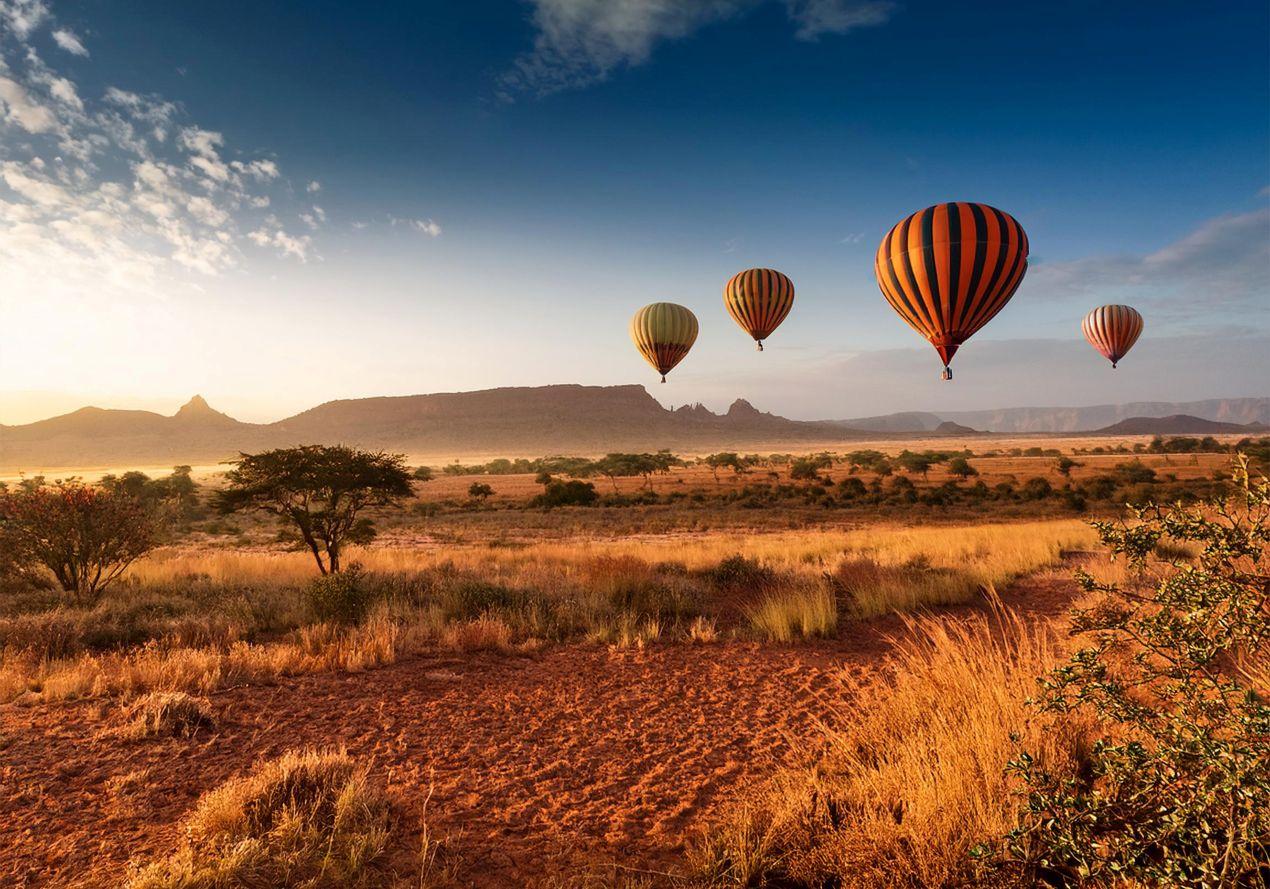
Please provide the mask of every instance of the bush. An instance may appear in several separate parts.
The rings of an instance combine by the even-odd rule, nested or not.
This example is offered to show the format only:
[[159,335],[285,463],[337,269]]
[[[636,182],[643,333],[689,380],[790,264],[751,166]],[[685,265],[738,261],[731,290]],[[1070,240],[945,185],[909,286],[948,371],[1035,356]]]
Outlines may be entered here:
[[[1103,541],[1140,579],[1128,589],[1100,582],[1082,572],[1078,579],[1096,603],[1074,612],[1074,631],[1090,642],[1042,681],[1041,709],[1063,715],[1093,713],[1108,732],[1092,748],[1088,774],[1071,777],[1052,774],[1030,752],[1019,755],[1009,767],[1026,781],[1030,791],[1020,825],[1005,839],[1006,858],[1028,878],[1062,886],[1134,882],[1169,887],[1228,887],[1262,885],[1267,875],[1266,839],[1270,834],[1270,709],[1266,697],[1270,635],[1270,572],[1265,547],[1270,538],[1270,484],[1249,482],[1245,463],[1236,475],[1241,488],[1230,502],[1134,510],[1134,523],[1094,522]],[[1148,561],[1164,542],[1170,547],[1201,546],[1197,564],[1172,566],[1153,586],[1145,581]]]
[[43,565],[52,572],[63,589],[82,603],[92,603],[133,561],[156,547],[158,530],[150,509],[138,499],[126,493],[88,486],[74,480],[47,487],[33,485],[0,495],[0,544],[8,551],[3,559],[17,566],[33,563]]
[[317,620],[344,623],[357,623],[367,614],[376,597],[359,565],[355,563],[341,573],[324,575],[314,579],[306,589],[306,600],[313,615]]
[[724,559],[715,567],[706,571],[705,575],[716,587],[728,592],[743,592],[767,588],[776,580],[776,572],[766,565],[738,554]]
[[1051,496],[1053,492],[1053,488],[1049,481],[1042,477],[1034,477],[1027,480],[1023,485],[1020,491],[1020,496],[1027,500],[1040,500],[1045,499]]
[[593,484],[576,480],[564,481],[551,479],[547,482],[544,492],[531,500],[531,506],[549,509],[560,506],[591,506],[600,498]]

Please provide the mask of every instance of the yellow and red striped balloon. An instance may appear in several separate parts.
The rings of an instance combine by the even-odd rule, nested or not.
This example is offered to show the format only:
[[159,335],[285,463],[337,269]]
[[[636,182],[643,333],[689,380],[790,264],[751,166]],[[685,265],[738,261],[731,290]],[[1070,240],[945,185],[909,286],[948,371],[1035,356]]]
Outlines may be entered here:
[[666,302],[658,302],[643,307],[634,314],[630,324],[630,335],[638,351],[661,375],[661,382],[666,383],[666,374],[678,364],[688,354],[698,335],[698,321],[690,310],[680,305]]
[[794,287],[791,280],[781,272],[765,268],[753,268],[736,274],[726,284],[723,291],[724,304],[731,317],[756,341],[758,350],[763,351],[763,343],[788,315],[792,307],[794,299]]
[[1081,326],[1085,337],[1102,355],[1112,362],[1113,369],[1137,341],[1144,328],[1144,320],[1138,311],[1127,305],[1104,305],[1091,310],[1084,318]]
[[1023,229],[1012,216],[983,203],[955,202],[934,205],[909,216],[893,226],[882,241],[876,254],[875,273],[882,292],[894,310],[915,330],[932,343],[944,363],[943,379],[952,379],[949,364],[960,345],[997,315],[1018,289],[1028,266],[1029,241]]

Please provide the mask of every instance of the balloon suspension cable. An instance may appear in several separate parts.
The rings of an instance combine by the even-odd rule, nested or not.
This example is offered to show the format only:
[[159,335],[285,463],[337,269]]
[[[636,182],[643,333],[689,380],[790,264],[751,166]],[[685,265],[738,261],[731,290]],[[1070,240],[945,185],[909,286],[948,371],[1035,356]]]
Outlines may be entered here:
[[946,365],[941,375],[941,379],[945,381],[951,381],[953,377],[952,372],[950,367]]
[[761,340],[756,340],[757,347],[757,351],[761,352],[765,350]]
[[659,381],[663,384],[665,384],[667,380],[665,375],[664,373],[661,377],[661,381]]

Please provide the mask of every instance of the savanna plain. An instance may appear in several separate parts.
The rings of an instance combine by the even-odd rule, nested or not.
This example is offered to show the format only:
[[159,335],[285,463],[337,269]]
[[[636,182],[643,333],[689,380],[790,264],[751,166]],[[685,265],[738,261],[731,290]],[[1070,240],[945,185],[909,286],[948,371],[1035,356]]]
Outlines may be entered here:
[[[93,577],[63,577],[29,545],[0,560],[0,885],[124,887],[845,887],[1163,885],[1255,886],[1266,878],[1265,645],[1236,622],[1265,627],[1265,438],[1049,438],[1031,443],[979,438],[854,444],[825,452],[499,459],[480,465],[402,462],[410,487],[358,509],[334,547],[306,533],[304,516],[233,497],[232,467],[79,474],[71,489],[47,477],[9,479],[0,528],[48,522],[51,497],[117,497],[116,521],[144,524],[132,542],[107,535],[121,555]],[[1237,688],[1246,722],[1200,704],[1179,718],[1168,703],[1190,701],[1183,654],[1153,633],[1166,615],[1212,643],[1198,667],[1223,701]],[[1152,717],[1115,704],[1113,681],[1142,662],[1175,666],[1140,683],[1132,699]],[[1132,802],[1159,803],[1129,769],[1157,774],[1175,823],[1127,814]],[[1211,748],[1172,756],[1186,731],[1182,717]],[[1205,772],[1229,742],[1239,774]],[[1225,593],[1178,599],[1197,576]],[[1233,588],[1262,591],[1253,603],[1229,598]]]

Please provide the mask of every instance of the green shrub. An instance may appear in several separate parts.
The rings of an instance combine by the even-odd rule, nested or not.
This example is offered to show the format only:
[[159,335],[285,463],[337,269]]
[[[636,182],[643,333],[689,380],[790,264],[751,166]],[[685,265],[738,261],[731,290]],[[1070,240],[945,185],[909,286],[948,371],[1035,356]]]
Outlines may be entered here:
[[306,599],[313,616],[319,620],[354,624],[365,616],[376,597],[360,566],[356,563],[343,571],[319,577],[313,580],[306,590]]
[[[1039,759],[1023,752],[1009,766],[1029,787],[1020,825],[1006,837],[1004,860],[1032,884],[1057,886],[1134,885],[1181,887],[1234,887],[1264,885],[1270,845],[1270,707],[1265,696],[1270,669],[1270,566],[1265,548],[1270,538],[1270,484],[1248,480],[1246,463],[1240,463],[1235,497],[1192,507],[1137,509],[1132,523],[1094,522],[1104,543],[1138,575],[1128,590],[1078,574],[1085,591],[1098,597],[1093,605],[1074,612],[1073,630],[1089,642],[1041,683],[1040,708],[1064,718],[1094,716],[1107,732],[1091,749],[1087,771],[1070,777],[1050,774]],[[1157,580],[1147,581],[1148,560],[1163,544],[1168,548],[1201,550],[1195,565],[1174,564]]]
[[720,589],[729,592],[740,592],[768,588],[776,579],[776,573],[772,568],[738,554],[724,559],[715,567],[704,572],[707,579]]
[[545,508],[574,505],[579,506],[591,506],[600,498],[593,484],[575,480],[563,481],[551,479],[545,483],[545,491],[531,500],[531,506]]

